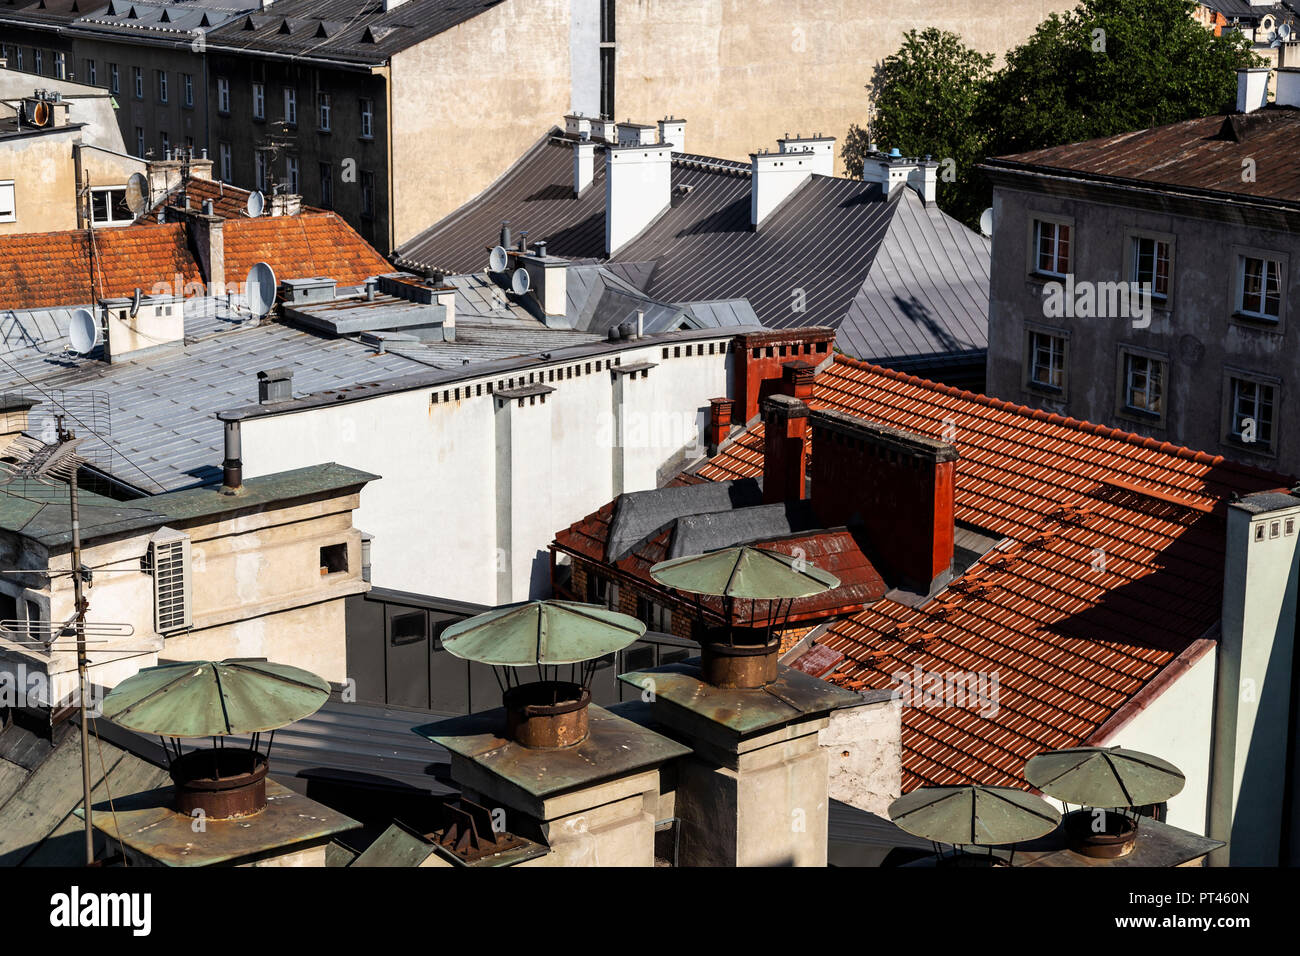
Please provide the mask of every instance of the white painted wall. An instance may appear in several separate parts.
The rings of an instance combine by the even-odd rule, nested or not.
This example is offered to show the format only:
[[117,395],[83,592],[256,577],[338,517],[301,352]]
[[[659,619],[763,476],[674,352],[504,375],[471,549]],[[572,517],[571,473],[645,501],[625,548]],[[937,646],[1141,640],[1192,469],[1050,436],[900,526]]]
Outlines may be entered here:
[[[614,374],[594,369],[597,356],[535,367],[529,374],[555,389],[544,402],[499,413],[485,386],[521,373],[467,378],[456,386],[438,386],[438,393],[458,387],[473,396],[431,405],[432,386],[322,408],[249,418],[241,426],[246,478],[332,460],[382,475],[364,489],[354,525],[372,535],[372,584],[491,605],[546,593],[545,552],[556,532],[601,507],[620,492],[651,489],[662,467],[681,458],[683,446],[699,445],[710,398],[731,394],[732,355],[725,351],[730,336],[671,342],[666,360],[663,341],[645,340],[602,352],[599,362],[621,358],[624,367],[645,360],[656,364],[626,385],[625,446],[615,448]],[[623,487],[615,486],[616,459],[623,464]],[[569,379],[567,369],[578,363],[585,370]],[[551,380],[552,369],[567,377]]]
[[1173,682],[1126,725],[1099,742],[1099,746],[1117,746],[1154,755],[1173,763],[1185,774],[1186,784],[1182,792],[1169,801],[1167,822],[1172,826],[1203,835],[1207,833],[1211,746],[1213,731],[1216,653],[1211,649]]

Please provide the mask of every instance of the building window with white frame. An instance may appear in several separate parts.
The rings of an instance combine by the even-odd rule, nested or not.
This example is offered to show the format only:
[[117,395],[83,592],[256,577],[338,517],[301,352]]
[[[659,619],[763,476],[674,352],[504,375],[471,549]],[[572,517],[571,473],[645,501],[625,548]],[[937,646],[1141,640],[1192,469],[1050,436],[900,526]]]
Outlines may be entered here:
[[364,139],[373,139],[373,124],[374,112],[373,101],[369,98],[360,98],[360,137]]
[[287,191],[291,194],[297,195],[300,194],[301,185],[300,180],[300,165],[298,157],[289,155],[286,159],[286,179]]
[[166,70],[157,70],[158,99],[159,103],[164,104],[168,103],[168,76]]
[[1065,358],[1066,342],[1063,337],[1036,330],[1030,330],[1028,334],[1028,383],[1036,387],[1057,390],[1065,390]]
[[34,72],[38,75],[43,75],[43,51],[39,48],[34,48]]
[[144,158],[145,150],[145,135],[143,127],[135,127],[136,139],[136,155],[141,158]]
[[1155,298],[1166,299],[1169,293],[1170,248],[1167,241],[1146,237],[1133,237],[1132,242],[1133,269],[1132,281],[1142,287],[1149,285]]
[[297,122],[297,106],[296,89],[290,87],[284,89],[284,122],[292,126],[296,126]]
[[224,77],[217,77],[217,108],[219,113],[224,114],[230,114],[230,87],[228,78]]
[[233,183],[232,155],[231,143],[221,142],[218,148],[220,175],[221,180],[226,183]]
[[1065,223],[1043,220],[1034,220],[1034,248],[1035,252],[1034,271],[1040,274],[1064,277],[1071,272],[1071,226]]
[[16,210],[16,199],[15,182],[11,180],[0,181],[0,222],[13,222],[17,221]]
[[20,71],[24,71],[24,55],[22,46],[18,45],[16,48],[16,69]]
[[1228,381],[1229,410],[1228,437],[1235,443],[1264,452],[1271,452],[1273,444],[1276,403],[1276,388],[1272,385],[1250,379],[1232,376]]
[[60,79],[67,79],[66,56],[65,52],[55,52],[55,76]]
[[94,227],[117,227],[130,225],[135,219],[127,201],[127,189],[125,185],[109,187],[94,187],[91,191],[91,222]]
[[115,95],[120,94],[120,81],[119,68],[116,63],[109,63],[110,92]]
[[1164,415],[1163,400],[1166,363],[1160,359],[1132,352],[1124,352],[1122,374],[1124,411],[1159,418]]
[[252,94],[253,118],[260,120],[265,119],[265,87],[263,83],[257,82],[252,83]]
[[1250,317],[1276,321],[1280,316],[1281,263],[1277,260],[1241,254],[1238,259],[1236,312]]
[[134,94],[136,99],[144,99],[144,89],[142,68],[137,66],[132,68],[133,72]]
[[184,106],[189,107],[194,107],[194,88],[193,75],[188,73],[182,74],[183,84]]
[[329,132],[331,129],[331,97],[329,93],[321,92],[317,94],[318,116],[318,130],[324,132]]
[[97,85],[97,72],[96,61],[92,58],[86,59],[86,73],[88,85],[94,86]]
[[361,199],[361,213],[363,217],[373,217],[375,213],[375,180],[373,171],[362,171],[360,175]]
[[267,155],[265,151],[260,149],[255,151],[255,186],[258,191],[265,191],[267,188],[268,177],[267,170]]

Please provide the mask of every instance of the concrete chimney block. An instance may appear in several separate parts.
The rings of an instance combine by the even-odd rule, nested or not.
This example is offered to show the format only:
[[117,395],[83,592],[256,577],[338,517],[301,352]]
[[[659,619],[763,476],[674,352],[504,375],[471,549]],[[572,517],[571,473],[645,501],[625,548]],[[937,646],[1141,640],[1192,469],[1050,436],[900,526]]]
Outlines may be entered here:
[[[1268,83],[1270,70],[1266,67],[1237,70],[1237,88],[1236,111],[1240,113],[1249,113],[1267,104]],[[1279,77],[1279,88],[1283,82]]]
[[[1300,107],[1300,67],[1292,66],[1286,66],[1277,68],[1274,103],[1279,106]],[[1240,82],[1239,84],[1239,101],[1240,99]]]
[[589,140],[575,142],[573,147],[574,157],[574,191],[575,197],[581,195],[592,183],[594,179],[595,152],[596,144]]
[[659,141],[664,144],[670,145],[674,153],[685,153],[685,134],[686,120],[669,117],[658,121],[659,135]]
[[648,226],[671,205],[671,149],[657,144],[649,146],[608,147],[606,156],[606,253],[613,255]]

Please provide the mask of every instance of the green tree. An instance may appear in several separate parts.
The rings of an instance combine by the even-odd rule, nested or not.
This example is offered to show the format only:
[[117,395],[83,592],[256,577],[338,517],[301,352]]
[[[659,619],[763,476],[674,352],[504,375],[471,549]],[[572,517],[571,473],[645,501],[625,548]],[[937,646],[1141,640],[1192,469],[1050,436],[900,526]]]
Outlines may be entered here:
[[870,134],[851,127],[843,152],[847,169],[859,176],[869,137],[884,149],[896,146],[906,155],[928,154],[956,161],[956,181],[939,181],[939,207],[972,227],[991,200],[990,186],[972,167],[985,156],[1010,154],[1162,125],[1232,109],[1238,68],[1263,64],[1240,33],[1231,31],[1217,37],[1192,19],[1194,0],[1084,0],[1072,12],[1050,15],[1027,41],[1008,53],[1002,69],[991,72],[991,59],[965,46],[957,35],[932,29],[908,33],[901,48],[878,66],[871,87],[875,113]]

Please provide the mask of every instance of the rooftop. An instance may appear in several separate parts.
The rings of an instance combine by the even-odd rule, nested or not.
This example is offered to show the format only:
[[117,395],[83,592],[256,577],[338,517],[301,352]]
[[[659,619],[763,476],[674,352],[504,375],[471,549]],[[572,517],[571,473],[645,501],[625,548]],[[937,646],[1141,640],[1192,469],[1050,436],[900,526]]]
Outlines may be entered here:
[[[1059,174],[1103,183],[1153,185],[1185,190],[1194,195],[1267,201],[1300,207],[1300,109],[1270,105],[1248,113],[1210,116],[1132,132],[986,160],[985,167],[994,174],[1000,171]],[[1257,174],[1243,182],[1243,161],[1254,162]]]
[[[903,188],[893,200],[885,201],[877,184],[813,175],[755,230],[750,227],[750,169],[748,164],[689,154],[673,154],[672,169],[673,205],[606,264],[611,271],[664,303],[746,298],[763,326],[771,328],[819,325],[836,326],[838,346],[851,354],[899,363],[907,358],[961,355],[977,357],[987,346],[989,242],[921,200],[913,189]],[[546,239],[550,253],[580,260],[604,261],[605,149],[597,147],[593,185],[574,198],[572,141],[551,130],[486,191],[397,250],[403,259],[449,272],[480,271],[505,219],[534,242]],[[803,290],[802,311],[794,309],[794,290]]]
[[[1135,698],[1175,662],[1187,663],[1210,650],[1221,607],[1226,505],[1232,495],[1279,488],[1289,480],[1189,449],[955,389],[838,355],[816,381],[810,407],[840,411],[922,435],[950,438],[961,456],[956,464],[955,520],[1007,541],[986,553],[933,599],[915,608],[887,597],[832,625],[818,642],[845,656],[826,678],[854,690],[889,688],[898,671],[998,673],[1000,688],[996,713],[960,708],[905,708],[903,720],[903,789],[970,782],[1021,787],[1024,762],[1041,751],[1097,742],[1109,723],[1123,721]],[[761,475],[765,453],[761,423],[735,439],[697,473],[705,480],[729,481]],[[1097,553],[1106,555],[1104,568],[1094,567]]]

